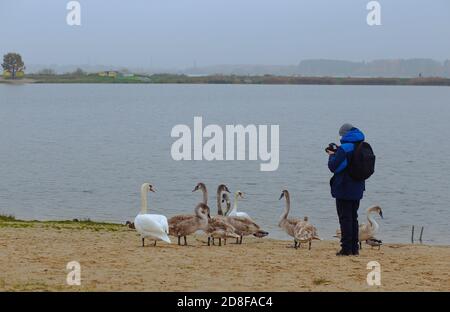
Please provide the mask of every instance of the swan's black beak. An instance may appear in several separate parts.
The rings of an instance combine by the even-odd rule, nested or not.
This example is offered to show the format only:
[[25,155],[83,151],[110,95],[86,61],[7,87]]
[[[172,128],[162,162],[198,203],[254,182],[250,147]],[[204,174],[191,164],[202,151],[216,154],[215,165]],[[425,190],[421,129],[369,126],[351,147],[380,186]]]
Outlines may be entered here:
[[384,219],[382,211],[380,210],[379,214],[382,219]]
[[209,220],[211,220],[211,217],[209,212],[207,215]]
[[229,193],[231,193],[228,188],[229,187],[225,187],[225,191]]
[[197,187],[193,189],[192,192],[195,192],[198,188]]
[[282,192],[279,198],[280,201],[284,196],[284,192]]

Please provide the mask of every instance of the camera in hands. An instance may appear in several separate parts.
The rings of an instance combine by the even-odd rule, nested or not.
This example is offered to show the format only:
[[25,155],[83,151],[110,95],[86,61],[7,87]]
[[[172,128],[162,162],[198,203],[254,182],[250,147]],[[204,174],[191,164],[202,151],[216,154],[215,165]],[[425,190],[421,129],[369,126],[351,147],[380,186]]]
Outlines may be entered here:
[[337,149],[338,149],[338,145],[334,143],[330,143],[325,149],[325,152],[329,153],[328,152],[336,153]]

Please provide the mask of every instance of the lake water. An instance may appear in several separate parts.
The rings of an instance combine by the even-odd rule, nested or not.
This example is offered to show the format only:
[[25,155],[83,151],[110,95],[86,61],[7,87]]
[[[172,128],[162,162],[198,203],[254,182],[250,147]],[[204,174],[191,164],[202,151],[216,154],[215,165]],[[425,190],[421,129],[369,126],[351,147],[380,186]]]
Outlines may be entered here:
[[[215,211],[215,193],[218,183],[226,183],[232,191],[240,190],[246,193],[246,199],[240,201],[239,209],[248,213],[275,238],[290,239],[276,225],[286,202],[277,200],[283,188],[290,189],[292,204],[291,216],[308,216],[317,227],[322,238],[330,240],[338,225],[334,202],[329,193],[327,158],[323,148],[330,142],[338,141],[337,129],[344,122],[351,122],[363,130],[377,155],[376,173],[367,183],[365,196],[361,204],[360,217],[365,220],[365,208],[376,203],[382,206],[385,219],[377,218],[381,227],[379,238],[389,242],[410,242],[411,225],[424,226],[424,243],[450,244],[450,204],[449,178],[450,166],[448,146],[450,129],[450,88],[442,87],[326,86],[180,85],[96,85],[90,84],[0,85],[0,213],[11,214],[24,219],[57,219],[90,218],[94,220],[121,222],[133,219],[140,207],[139,189],[142,182],[151,181],[159,191],[149,197],[150,212],[171,216],[180,213],[191,213],[202,194],[191,192],[197,182],[202,181],[209,187],[209,202]],[[172,127],[177,124],[193,125],[193,116],[203,116],[203,124],[280,124],[280,165],[276,172],[263,172],[259,170],[260,161],[173,161],[169,152],[174,139],[170,137]]]

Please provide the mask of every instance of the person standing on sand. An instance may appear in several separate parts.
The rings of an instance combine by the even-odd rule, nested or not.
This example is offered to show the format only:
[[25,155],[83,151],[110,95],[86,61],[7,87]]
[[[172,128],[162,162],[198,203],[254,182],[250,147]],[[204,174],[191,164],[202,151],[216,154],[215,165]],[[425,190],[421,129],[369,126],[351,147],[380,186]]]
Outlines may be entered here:
[[329,156],[328,165],[329,170],[334,174],[330,181],[331,191],[332,197],[336,199],[336,205],[341,231],[341,250],[335,255],[340,256],[359,255],[359,241],[358,236],[359,232],[358,215],[358,209],[365,190],[365,180],[354,180],[349,174],[349,168],[355,148],[358,144],[364,141],[365,136],[359,129],[348,123],[344,123],[339,130],[339,134],[341,137],[341,145],[334,149],[326,149]]

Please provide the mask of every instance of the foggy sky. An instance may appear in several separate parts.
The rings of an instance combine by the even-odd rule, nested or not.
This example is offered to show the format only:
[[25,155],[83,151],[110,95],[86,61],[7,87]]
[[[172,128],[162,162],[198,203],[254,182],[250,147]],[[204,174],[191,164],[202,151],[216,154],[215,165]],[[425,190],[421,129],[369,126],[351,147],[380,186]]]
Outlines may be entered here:
[[450,0],[379,0],[382,7],[382,26],[369,27],[366,23],[366,5],[370,0],[307,0],[80,0],[82,25],[69,27],[66,23],[66,5],[69,0],[0,0],[0,55],[12,51],[20,52],[26,62],[34,64],[77,64],[180,68],[191,67],[196,61],[197,66],[220,64],[297,64],[301,59],[322,58],[353,60],[358,61],[385,58],[433,58],[439,60],[450,59]]

